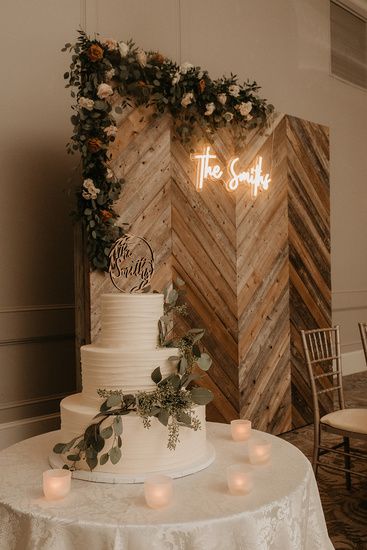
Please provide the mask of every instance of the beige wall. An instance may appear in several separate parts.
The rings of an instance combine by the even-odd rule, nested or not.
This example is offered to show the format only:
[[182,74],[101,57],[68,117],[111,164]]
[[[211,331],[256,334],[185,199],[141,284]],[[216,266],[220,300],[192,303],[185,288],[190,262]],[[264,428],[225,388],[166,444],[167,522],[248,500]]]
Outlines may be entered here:
[[[0,176],[2,190],[0,301],[0,447],[37,432],[57,425],[58,397],[74,389],[73,318],[72,229],[68,214],[72,200],[65,192],[72,186],[67,180],[77,159],[65,156],[65,144],[70,134],[70,100],[61,76],[69,64],[68,56],[59,52],[64,42],[73,40],[78,25],[86,25],[88,33],[124,39],[131,37],[145,49],[156,49],[178,61],[187,60],[207,68],[214,77],[233,71],[243,78],[256,79],[262,86],[264,95],[281,111],[330,126],[331,135],[332,272],[334,321],[341,324],[344,353],[360,349],[356,321],[367,319],[367,260],[366,249],[367,189],[367,92],[329,76],[329,0],[121,0],[22,0],[3,0],[0,37],[2,56]],[[358,367],[361,355],[353,355]]]
[[73,341],[74,323],[72,226],[69,215],[70,201],[67,192],[70,185],[67,181],[77,160],[68,158],[65,152],[65,144],[71,132],[69,92],[64,89],[63,74],[69,64],[68,56],[59,52],[65,42],[73,38],[80,23],[80,5],[74,0],[34,0],[30,1],[4,0],[1,5],[0,39],[2,56],[0,100],[1,120],[0,145],[1,216],[0,327],[0,448],[18,440],[55,427],[58,423],[59,396],[73,390],[75,375]]

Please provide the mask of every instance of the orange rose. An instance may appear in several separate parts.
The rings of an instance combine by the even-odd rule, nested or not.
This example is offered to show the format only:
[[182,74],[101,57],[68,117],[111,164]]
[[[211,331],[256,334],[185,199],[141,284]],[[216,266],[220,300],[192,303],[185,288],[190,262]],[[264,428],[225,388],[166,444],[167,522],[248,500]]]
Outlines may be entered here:
[[109,219],[113,217],[113,214],[107,210],[101,210],[100,212],[102,220],[102,221],[106,222]]
[[206,85],[205,80],[203,79],[201,79],[198,84],[198,88],[200,93],[203,93],[205,89]]
[[87,55],[90,61],[94,62],[99,60],[103,58],[103,49],[97,44],[92,44],[89,48],[87,52]]
[[144,81],[140,80],[139,80],[137,84],[138,86],[138,87],[142,88],[147,86],[147,85]]
[[152,58],[151,56],[152,61],[156,61],[158,63],[162,64],[164,61],[164,56],[158,52],[154,54],[153,53]]
[[98,138],[92,138],[88,140],[88,148],[90,152],[94,153],[98,152],[101,148],[103,144]]

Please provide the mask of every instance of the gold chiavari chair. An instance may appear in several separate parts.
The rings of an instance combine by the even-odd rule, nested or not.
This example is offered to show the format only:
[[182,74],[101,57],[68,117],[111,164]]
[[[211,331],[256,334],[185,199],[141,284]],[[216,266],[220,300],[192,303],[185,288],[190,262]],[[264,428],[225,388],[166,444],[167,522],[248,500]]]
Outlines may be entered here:
[[358,324],[362,342],[366,364],[367,367],[367,323],[365,322],[359,322]]
[[[345,473],[347,488],[351,489],[351,474],[367,478],[367,474],[351,470],[351,459],[361,460],[367,460],[367,455],[350,448],[350,439],[362,439],[367,440],[367,408],[346,408],[343,393],[342,373],[339,325],[332,328],[301,331],[303,349],[307,366],[312,393],[314,420],[314,447],[312,464],[316,475],[319,466],[341,471]],[[320,395],[330,392],[332,399],[333,411],[320,417]],[[326,446],[322,444],[321,437],[323,431],[339,435],[343,438],[342,442],[333,446]],[[344,456],[344,467],[320,460],[320,457],[327,453],[333,453]]]

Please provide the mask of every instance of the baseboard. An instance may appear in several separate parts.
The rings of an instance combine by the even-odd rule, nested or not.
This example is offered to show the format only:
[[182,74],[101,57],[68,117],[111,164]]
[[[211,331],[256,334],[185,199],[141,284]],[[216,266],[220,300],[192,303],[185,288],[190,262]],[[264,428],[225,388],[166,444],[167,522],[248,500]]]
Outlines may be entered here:
[[363,350],[355,350],[357,351],[347,352],[342,354],[342,366],[343,376],[358,373],[366,370],[366,364],[364,356]]
[[59,429],[60,419],[60,413],[55,413],[51,414],[28,418],[0,424],[0,450],[28,438],[53,430]]

